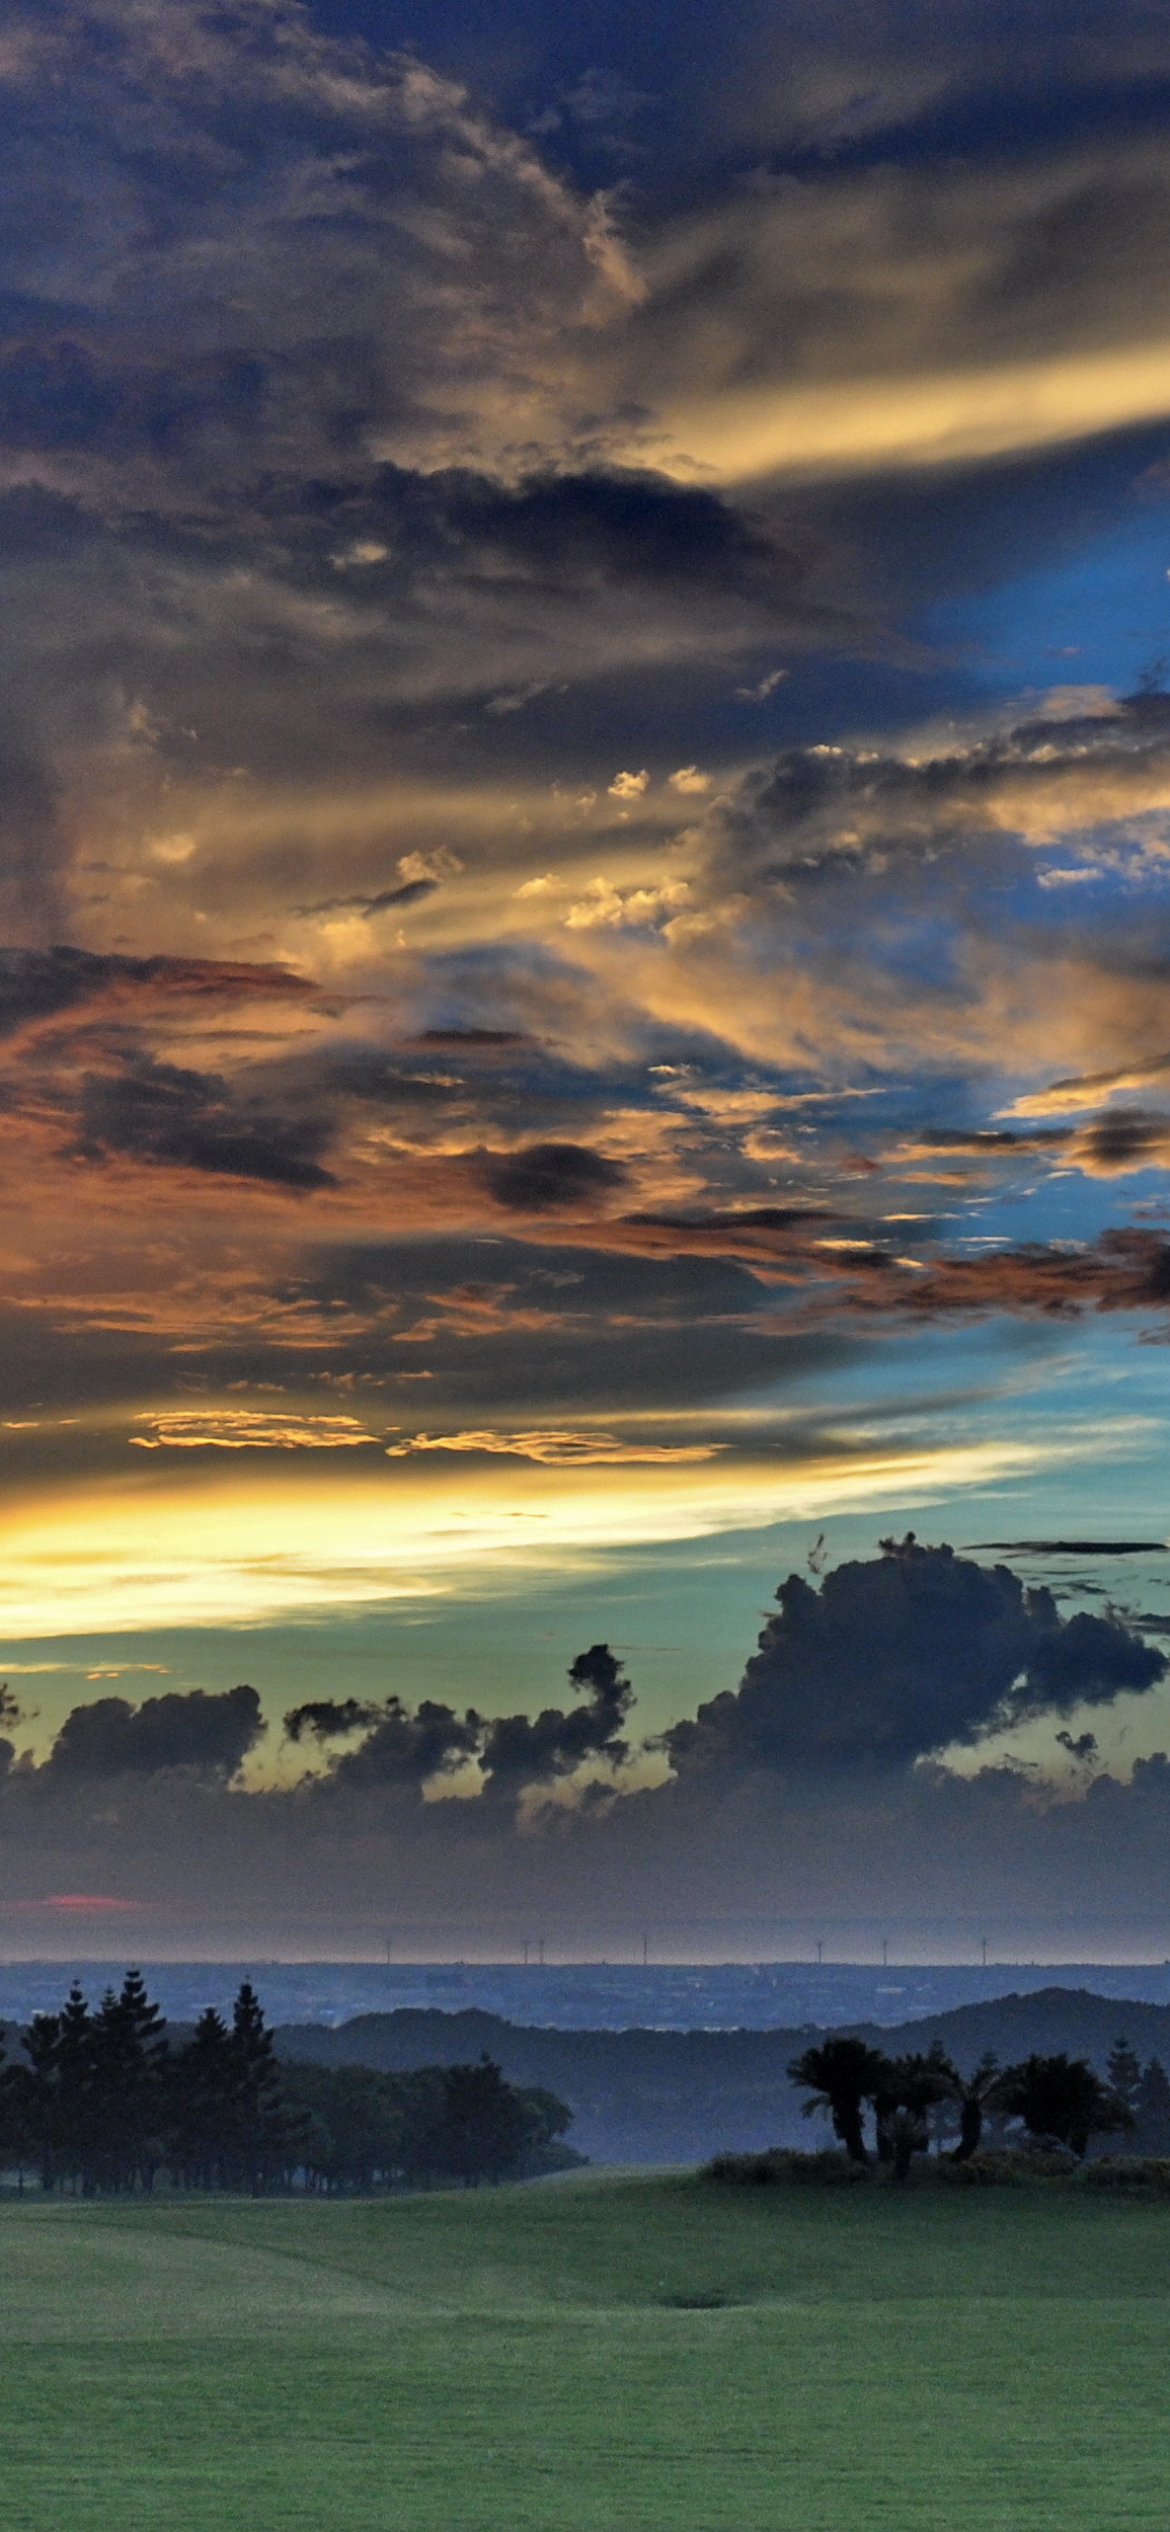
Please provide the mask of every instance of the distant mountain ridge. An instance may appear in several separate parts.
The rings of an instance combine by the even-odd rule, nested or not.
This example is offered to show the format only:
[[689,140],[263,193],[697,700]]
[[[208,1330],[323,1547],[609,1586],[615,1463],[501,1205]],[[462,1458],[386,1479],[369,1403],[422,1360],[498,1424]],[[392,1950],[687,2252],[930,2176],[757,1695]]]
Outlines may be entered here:
[[[554,2089],[575,2111],[571,2141],[594,2160],[606,2162],[684,2162],[701,2160],[716,2152],[758,2150],[772,2143],[817,2143],[823,2131],[802,2118],[799,2094],[787,2081],[787,2065],[819,2028],[814,2024],[763,2030],[585,2030],[516,2025],[488,2012],[409,2009],[362,2015],[331,2030],[316,2024],[280,2026],[275,2037],[281,2057],[330,2064],[361,2064],[395,2071],[426,2064],[459,2062],[488,2051],[509,2081]],[[1004,2063],[1035,2051],[1088,2057],[1101,2072],[1115,2038],[1124,2033],[1143,2062],[1156,2055],[1170,2068],[1170,2007],[1052,1986],[913,2019],[894,2027],[862,2022],[847,2027],[891,2055],[940,2042],[965,2070],[989,2049]]]

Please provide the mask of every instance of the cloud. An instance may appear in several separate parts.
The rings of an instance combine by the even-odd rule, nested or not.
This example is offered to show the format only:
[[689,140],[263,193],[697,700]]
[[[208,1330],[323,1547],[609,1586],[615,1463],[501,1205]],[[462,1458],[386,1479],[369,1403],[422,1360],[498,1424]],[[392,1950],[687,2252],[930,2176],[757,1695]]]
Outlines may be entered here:
[[1152,1167],[1164,1167],[1170,1157],[1170,1114],[1133,1108],[1109,1108],[1077,1135],[1070,1148],[1070,1157],[1090,1175],[1108,1177]]
[[1138,1541],[1082,1539],[1053,1539],[1055,1540],[991,1541],[973,1543],[972,1551],[1023,1553],[1045,1555],[1094,1557],[1168,1552],[1166,1540]]
[[[360,1720],[369,1729],[357,1748],[334,1759],[328,1784],[342,1789],[395,1788],[420,1792],[423,1784],[459,1769],[477,1756],[481,1739],[480,1719],[470,1710],[462,1719],[449,1707],[428,1698],[412,1712],[393,1695],[382,1706],[363,1709]],[[337,1706],[322,1705],[297,1708],[286,1718],[286,1732],[296,1741],[307,1726],[320,1740],[353,1733],[352,1700]]]
[[82,1091],[79,1147],[88,1158],[124,1153],[148,1162],[307,1190],[333,1186],[335,1179],[318,1157],[330,1138],[330,1121],[319,1117],[285,1117],[239,1102],[223,1079],[143,1058],[133,1069],[114,1077],[92,1077]]
[[663,1736],[675,1769],[819,1771],[860,1767],[900,1767],[955,1743],[976,1741],[993,1730],[1046,1711],[1065,1715],[1080,1703],[1108,1703],[1124,1691],[1148,1690],[1166,1674],[1167,1661],[1118,1620],[1085,1616],[1062,1619],[1047,1589],[1026,1589],[1006,1567],[984,1568],[946,1547],[924,1548],[910,1534],[899,1544],[888,1540],[878,1560],[846,1563],[827,1575],[819,1591],[792,1574],[776,1593],[781,1613],[768,1621],[737,1692],[724,1692]]
[[41,1773],[52,1783],[156,1774],[174,1769],[194,1769],[226,1782],[234,1777],[265,1731],[256,1690],[246,1685],[221,1694],[172,1693],[148,1699],[136,1708],[122,1698],[108,1697],[74,1708],[63,1724]]
[[590,1210],[629,1181],[625,1166],[578,1144],[566,1142],[538,1142],[491,1160],[484,1165],[483,1178],[495,1203],[511,1211],[540,1213],[569,1208]]
[[[1067,57],[1024,107],[999,107],[1015,125],[1010,145],[990,139],[986,69],[964,96],[955,47],[934,68],[947,104],[933,124],[919,88],[896,146],[878,137],[891,109],[885,64],[857,80],[854,93],[883,99],[852,125],[842,89],[843,128],[814,115],[801,147],[770,79],[757,160],[734,190],[716,184],[654,225],[641,254],[647,290],[616,352],[622,383],[653,378],[653,409],[681,473],[694,466],[724,484],[777,476],[818,478],[962,463],[1053,445],[1166,415],[1170,402],[1165,346],[1167,287],[1152,244],[1165,217],[1166,181],[1158,114],[1086,128],[1074,112],[1062,130]],[[818,68],[822,96],[841,79],[842,57],[829,40]]]
[[720,1443],[658,1444],[601,1432],[542,1429],[507,1433],[492,1429],[466,1431],[445,1435],[416,1434],[409,1440],[389,1446],[386,1456],[399,1457],[434,1451],[514,1456],[553,1466],[587,1466],[696,1463],[714,1458],[724,1446]]
[[884,1255],[879,1264],[872,1255],[844,1261],[860,1282],[872,1277],[872,1290],[854,1289],[849,1307],[928,1318],[996,1311],[1070,1319],[1089,1311],[1164,1311],[1170,1298],[1170,1245],[1155,1232],[1136,1227],[1106,1230],[1096,1242],[1072,1245],[1034,1242],[968,1256],[942,1256],[914,1274],[889,1271],[897,1263]]
[[590,1760],[602,1760],[619,1767],[628,1756],[628,1744],[621,1731],[634,1697],[623,1667],[606,1644],[596,1644],[575,1659],[569,1670],[570,1686],[587,1697],[585,1703],[567,1711],[546,1708],[533,1719],[521,1714],[499,1718],[486,1727],[481,1756],[488,1799],[515,1798],[519,1791],[555,1782]]
[[239,1408],[177,1411],[151,1417],[149,1434],[131,1434],[130,1441],[139,1448],[318,1449],[350,1448],[379,1443],[381,1437],[369,1431],[361,1418],[349,1415],[304,1415]]
[[612,929],[659,925],[671,920],[688,902],[691,887],[687,879],[669,878],[630,888],[617,887],[603,876],[595,878],[585,896],[570,906],[564,919],[567,930]]
[[138,957],[95,952],[71,945],[57,945],[46,950],[11,947],[0,949],[0,1035],[27,1042],[33,1033],[67,1016],[72,1026],[177,1008],[252,1000],[286,1002],[294,1007],[315,992],[310,980],[281,965],[167,956]]

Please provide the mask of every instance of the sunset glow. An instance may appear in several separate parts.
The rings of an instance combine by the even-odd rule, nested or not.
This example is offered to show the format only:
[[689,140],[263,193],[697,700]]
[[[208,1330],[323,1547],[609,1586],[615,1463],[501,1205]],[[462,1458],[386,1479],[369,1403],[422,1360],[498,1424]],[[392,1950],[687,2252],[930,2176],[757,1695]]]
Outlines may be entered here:
[[[579,1933],[608,1885],[670,1914],[695,1876],[717,1916],[740,1874],[779,1925],[820,1851],[937,1922],[1009,1881],[1025,1923],[1132,1922],[1169,1812],[1170,1480],[1170,268],[1166,256],[1169,41],[1150,12],[824,11],[746,0],[712,27],[696,6],[505,8],[489,39],[464,0],[372,10],[363,0],[16,0],[0,48],[8,185],[0,314],[0,1157],[7,1191],[0,1251],[0,1905],[78,1882],[38,1907],[170,1909],[337,1930],[456,1882],[471,1926],[540,1904]],[[961,1649],[999,1591],[983,1685],[960,1687]],[[571,1664],[607,1645],[626,1667],[609,1705]],[[913,1631],[951,1593],[954,1636]],[[898,1591],[908,1642],[883,1670]]]

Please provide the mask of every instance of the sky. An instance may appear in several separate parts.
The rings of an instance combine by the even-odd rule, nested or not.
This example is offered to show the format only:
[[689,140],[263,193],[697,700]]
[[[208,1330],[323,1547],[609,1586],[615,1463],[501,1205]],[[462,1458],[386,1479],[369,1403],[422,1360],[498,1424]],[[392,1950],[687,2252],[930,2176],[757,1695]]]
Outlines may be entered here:
[[736,0],[713,21],[693,0],[501,0],[12,0],[0,48],[0,1138],[6,1182],[0,1310],[0,1954],[380,1955],[514,1958],[529,1939],[575,1956],[775,1957],[896,1940],[919,1957],[977,1957],[983,1937],[1047,1959],[1170,1953],[1170,1353],[1170,29],[1159,6]]

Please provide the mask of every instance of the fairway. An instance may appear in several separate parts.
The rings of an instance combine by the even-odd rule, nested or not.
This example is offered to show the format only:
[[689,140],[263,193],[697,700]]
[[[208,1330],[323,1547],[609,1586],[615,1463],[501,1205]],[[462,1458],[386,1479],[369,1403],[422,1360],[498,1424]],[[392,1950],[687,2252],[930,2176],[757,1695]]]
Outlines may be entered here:
[[595,2175],[520,2189],[359,2202],[179,2200],[121,2206],[7,2202],[0,2211],[0,2317],[4,2346],[2,2481],[6,2522],[25,2532],[505,2532],[1080,2532],[1165,2531],[1170,2479],[1170,2208],[1063,2190],[723,2190],[686,2176]]

